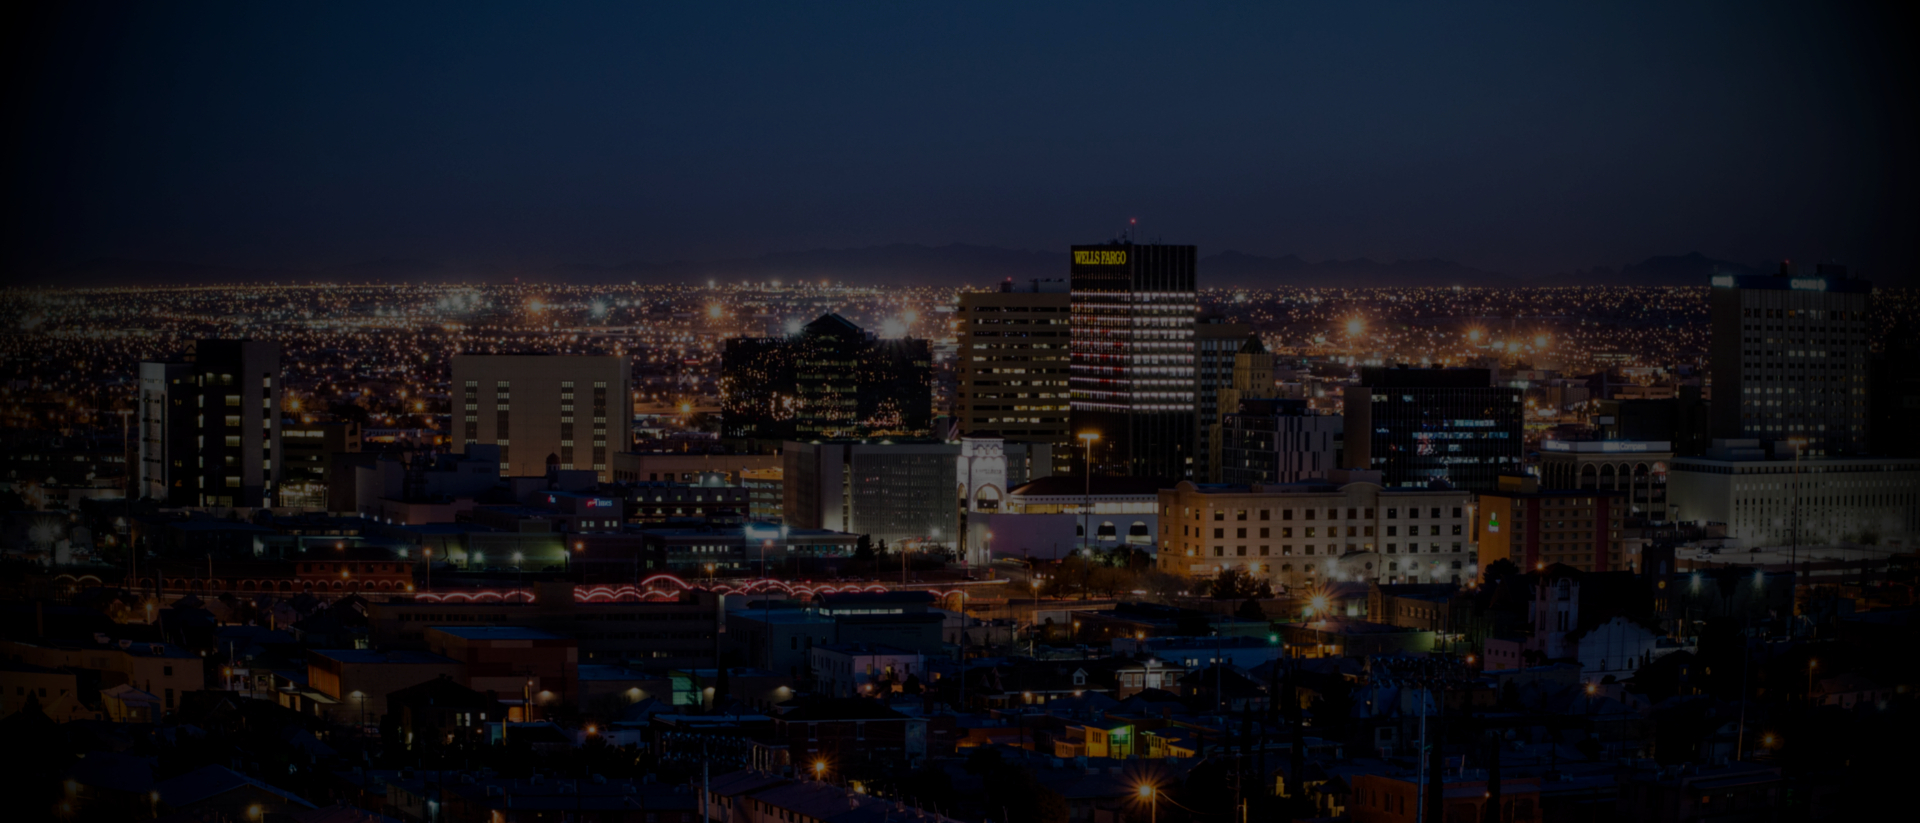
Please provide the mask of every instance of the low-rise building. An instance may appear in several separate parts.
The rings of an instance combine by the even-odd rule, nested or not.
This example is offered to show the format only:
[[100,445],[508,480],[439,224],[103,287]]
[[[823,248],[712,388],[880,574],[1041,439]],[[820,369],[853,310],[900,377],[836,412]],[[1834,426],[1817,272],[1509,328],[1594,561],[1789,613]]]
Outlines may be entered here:
[[880,693],[898,691],[896,687],[911,679],[921,680],[925,674],[925,656],[917,651],[874,643],[831,643],[815,646],[812,651],[811,673],[815,692],[831,697],[873,696]]
[[579,695],[576,686],[579,647],[574,638],[541,629],[521,626],[432,626],[425,631],[424,640],[429,651],[459,662],[464,668],[464,685],[475,690],[510,695],[530,692],[537,702],[576,701]]
[[1689,523],[1724,524],[1726,537],[1739,548],[1797,545],[1812,546],[1846,543],[1875,543],[1886,546],[1911,547],[1920,536],[1920,460],[1892,458],[1796,458],[1791,442],[1774,443],[1772,450],[1764,449],[1760,440],[1715,440],[1705,456],[1675,457],[1671,468],[1671,505],[1679,511],[1674,519]]
[[327,700],[296,700],[307,695],[282,693],[282,704],[341,724],[376,725],[387,712],[388,694],[444,676],[456,679],[464,678],[464,666],[458,661],[432,653],[406,650],[382,651],[363,649],[325,649],[308,651],[307,687]]
[[1598,572],[1627,569],[1622,533],[1628,492],[1596,489],[1542,489],[1539,479],[1524,475],[1502,475],[1495,490],[1484,492],[1479,496],[1479,515],[1475,522],[1480,569],[1497,560],[1508,559],[1523,570],[1539,570],[1558,563],[1583,571]]
[[1470,493],[1452,489],[1382,488],[1377,472],[1335,470],[1329,480],[1287,484],[1201,485],[1186,482],[1160,493],[1160,545],[1157,563],[1161,570],[1194,578],[1209,577],[1228,569],[1239,569],[1286,589],[1309,588],[1349,578],[1394,583],[1461,582],[1476,574],[1469,526],[1473,504]]
[[969,555],[976,558],[993,556],[1056,560],[1080,549],[1109,551],[1120,547],[1152,551],[1159,521],[1157,501],[1160,490],[1169,485],[1160,479],[1119,476],[1094,476],[1089,484],[1085,476],[1054,475],[1040,478],[1011,488],[993,511],[970,511],[967,518],[967,540]]

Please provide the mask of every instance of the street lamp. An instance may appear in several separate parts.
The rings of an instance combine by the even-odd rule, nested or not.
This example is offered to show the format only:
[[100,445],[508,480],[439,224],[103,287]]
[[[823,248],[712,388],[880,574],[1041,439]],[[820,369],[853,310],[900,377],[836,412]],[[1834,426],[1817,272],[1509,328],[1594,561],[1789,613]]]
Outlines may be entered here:
[[1137,793],[1139,797],[1150,804],[1150,823],[1157,823],[1157,793],[1151,784],[1143,784],[1138,787]]
[[1082,540],[1082,548],[1088,546],[1092,538],[1090,524],[1091,506],[1090,502],[1091,492],[1091,478],[1093,467],[1091,456],[1094,443],[1100,439],[1101,435],[1095,432],[1083,432],[1077,436],[1085,443],[1086,455],[1084,477],[1084,496],[1082,513],[1083,517]]

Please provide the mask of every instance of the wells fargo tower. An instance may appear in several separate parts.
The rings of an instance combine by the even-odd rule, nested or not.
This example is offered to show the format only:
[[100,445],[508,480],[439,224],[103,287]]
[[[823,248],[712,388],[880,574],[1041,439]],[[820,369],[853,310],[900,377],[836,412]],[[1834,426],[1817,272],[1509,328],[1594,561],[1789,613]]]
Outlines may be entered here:
[[1196,427],[1194,338],[1197,307],[1196,278],[1197,246],[1141,244],[1117,240],[1106,245],[1072,246],[1071,281],[1070,397],[1072,429],[1081,458],[1085,458],[1085,435],[1098,435],[1092,450],[1093,473],[1179,479],[1193,476]]

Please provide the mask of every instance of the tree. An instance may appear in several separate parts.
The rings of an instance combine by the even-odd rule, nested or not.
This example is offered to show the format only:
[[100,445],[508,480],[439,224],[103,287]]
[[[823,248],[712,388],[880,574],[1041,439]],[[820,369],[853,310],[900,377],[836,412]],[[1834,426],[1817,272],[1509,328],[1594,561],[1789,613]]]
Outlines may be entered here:
[[1519,567],[1508,558],[1502,558],[1489,563],[1483,570],[1483,578],[1488,584],[1497,586],[1502,580],[1520,573]]
[[871,537],[866,534],[860,534],[857,539],[852,557],[852,560],[859,563],[872,563],[875,559],[875,553]]
[[1268,621],[1267,616],[1256,599],[1250,598],[1242,602],[1236,611],[1235,617],[1243,620],[1258,621]]
[[1273,597],[1271,584],[1263,578],[1256,578],[1244,569],[1227,568],[1206,581],[1207,591],[1214,600],[1233,600],[1253,598],[1265,599]]

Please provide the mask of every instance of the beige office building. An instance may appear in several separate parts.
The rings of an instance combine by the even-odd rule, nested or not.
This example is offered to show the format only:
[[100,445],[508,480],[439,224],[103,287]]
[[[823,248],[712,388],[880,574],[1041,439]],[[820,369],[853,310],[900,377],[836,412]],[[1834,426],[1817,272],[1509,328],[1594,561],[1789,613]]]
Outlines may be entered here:
[[1069,326],[1071,299],[1066,280],[1034,280],[1020,286],[1009,280],[996,291],[960,293],[956,316],[958,343],[955,434],[996,434],[1009,441],[1053,443],[1051,473],[1071,473],[1076,443],[1069,426]]
[[487,355],[465,354],[454,356],[452,370],[453,438],[463,453],[467,444],[498,444],[502,476],[528,476],[545,474],[550,456],[564,470],[593,470],[603,482],[613,480],[612,455],[631,448],[631,413],[630,364],[624,355]]
[[1159,493],[1159,569],[1193,578],[1212,577],[1225,569],[1238,568],[1291,590],[1338,582],[1422,583],[1470,581],[1477,571],[1471,533],[1473,498],[1468,491],[1448,489],[1382,488],[1377,471],[1334,470],[1330,479],[1286,484],[1196,485],[1187,480]]

